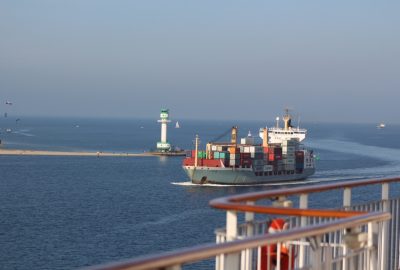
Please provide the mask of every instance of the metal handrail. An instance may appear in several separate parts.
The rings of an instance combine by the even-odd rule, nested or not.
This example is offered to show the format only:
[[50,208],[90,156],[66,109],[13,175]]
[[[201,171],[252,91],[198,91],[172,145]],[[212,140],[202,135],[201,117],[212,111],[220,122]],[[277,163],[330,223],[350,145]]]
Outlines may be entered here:
[[[272,190],[248,193],[236,195],[228,196],[220,199],[230,199],[235,202],[248,201],[254,201],[262,199],[271,198],[281,196],[296,195],[308,193],[313,193],[331,190],[334,189],[351,188],[368,185],[381,184],[387,183],[400,182],[400,176],[395,178],[375,179],[359,180],[345,181],[337,183],[322,184],[303,187],[288,188]],[[210,202],[217,201],[217,199]]]
[[243,204],[244,202],[255,201],[263,199],[276,198],[281,196],[285,196],[307,194],[320,192],[337,189],[351,188],[369,185],[391,183],[396,182],[400,182],[400,178],[389,178],[387,179],[374,179],[354,181],[347,181],[339,183],[324,184],[306,187],[287,188],[283,189],[248,193],[244,194],[228,196],[211,200],[209,204],[214,208],[233,211],[250,212],[269,214],[303,216],[335,217],[339,218],[362,214],[364,212],[321,209],[302,209],[282,207],[249,205]]
[[243,250],[271,244],[281,242],[320,235],[337,230],[356,227],[372,222],[382,222],[390,219],[390,213],[374,212],[345,218],[327,223],[297,228],[274,234],[267,234],[250,237],[240,240],[218,244],[205,244],[194,247],[181,249],[171,252],[163,253],[159,255],[146,256],[131,260],[92,267],[85,269],[96,270],[139,270],[160,269],[194,262],[205,259],[211,258],[221,254],[226,254],[239,252]]

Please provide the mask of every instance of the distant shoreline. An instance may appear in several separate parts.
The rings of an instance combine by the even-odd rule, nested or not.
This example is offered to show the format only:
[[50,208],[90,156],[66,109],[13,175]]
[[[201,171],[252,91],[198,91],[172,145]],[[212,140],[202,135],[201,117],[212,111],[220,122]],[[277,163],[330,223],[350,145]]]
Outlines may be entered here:
[[[58,151],[36,150],[10,149],[0,149],[0,155],[14,155],[37,156],[83,156],[106,157],[141,157],[160,156],[164,156],[163,154],[153,152],[135,153],[111,152],[100,152],[70,151]],[[165,156],[181,156],[182,155],[172,153]]]

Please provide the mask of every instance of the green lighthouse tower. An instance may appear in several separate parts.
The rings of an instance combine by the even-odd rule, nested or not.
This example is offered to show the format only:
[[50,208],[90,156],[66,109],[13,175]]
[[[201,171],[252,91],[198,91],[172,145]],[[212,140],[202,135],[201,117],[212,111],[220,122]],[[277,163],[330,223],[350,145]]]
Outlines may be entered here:
[[161,138],[160,142],[157,142],[157,150],[161,152],[168,152],[171,150],[171,146],[169,142],[167,140],[167,123],[171,122],[169,119],[169,110],[167,109],[162,109],[160,115],[160,120],[157,121],[160,123],[161,123]]

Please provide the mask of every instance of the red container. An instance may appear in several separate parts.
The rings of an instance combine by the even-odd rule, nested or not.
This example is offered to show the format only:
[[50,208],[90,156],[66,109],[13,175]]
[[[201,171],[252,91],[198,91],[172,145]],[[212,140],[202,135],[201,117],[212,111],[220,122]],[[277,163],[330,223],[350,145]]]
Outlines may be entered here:
[[269,153],[269,148],[267,147],[263,147],[263,151],[265,154]]
[[194,160],[195,162],[194,158],[188,157],[189,158],[185,158],[183,161],[183,166],[193,166],[194,164]]
[[241,165],[251,165],[252,164],[252,160],[250,159],[242,159],[241,161]]
[[269,154],[268,157],[269,162],[270,161],[274,161],[275,159],[275,155],[273,154]]
[[[185,158],[183,161],[183,166],[194,166],[195,160],[195,158],[193,157],[191,158]],[[197,162],[197,166],[203,166],[203,162],[207,160],[205,159],[198,158]]]
[[221,160],[217,159],[216,160],[208,159],[204,159],[202,165],[206,167],[222,167],[221,164]]
[[243,159],[247,159],[251,158],[251,153],[240,153],[240,158]]

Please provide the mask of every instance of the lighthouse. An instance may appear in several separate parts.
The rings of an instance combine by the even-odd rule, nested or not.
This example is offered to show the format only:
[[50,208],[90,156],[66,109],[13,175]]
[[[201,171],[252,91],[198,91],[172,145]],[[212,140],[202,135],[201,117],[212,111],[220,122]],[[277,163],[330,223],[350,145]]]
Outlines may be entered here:
[[160,115],[160,120],[157,121],[160,123],[161,123],[161,138],[160,142],[157,142],[157,150],[163,152],[167,152],[171,150],[171,146],[169,142],[168,144],[167,137],[167,123],[170,122],[169,117],[169,110],[167,109],[162,109]]

